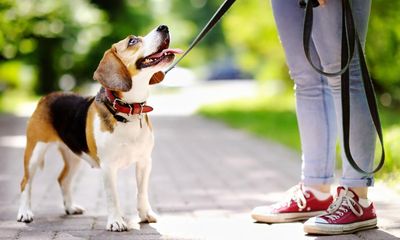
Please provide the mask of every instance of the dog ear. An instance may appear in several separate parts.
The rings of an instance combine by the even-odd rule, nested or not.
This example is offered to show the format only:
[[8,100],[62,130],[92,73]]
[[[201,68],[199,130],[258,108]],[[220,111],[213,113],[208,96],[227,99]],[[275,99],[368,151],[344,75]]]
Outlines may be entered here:
[[155,75],[154,73],[151,79],[150,80],[149,84],[155,84],[159,83],[164,79],[165,75],[162,71],[158,71],[160,72],[156,72]]
[[94,73],[93,78],[101,83],[104,87],[114,91],[121,91],[125,92],[130,90],[132,87],[132,81],[128,70],[121,60],[116,54],[115,48],[111,48],[105,52],[103,57],[100,62],[99,65]]

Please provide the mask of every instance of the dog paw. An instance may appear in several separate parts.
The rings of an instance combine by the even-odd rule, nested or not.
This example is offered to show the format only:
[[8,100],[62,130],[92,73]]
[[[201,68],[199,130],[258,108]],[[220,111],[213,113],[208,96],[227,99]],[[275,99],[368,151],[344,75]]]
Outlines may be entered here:
[[75,215],[84,214],[82,213],[86,210],[84,208],[78,205],[77,205],[74,204],[69,207],[65,207],[65,211],[67,215]]
[[156,213],[155,213],[150,209],[151,210],[143,211],[139,211],[140,223],[156,223],[158,217]]
[[33,214],[31,210],[27,209],[20,209],[17,216],[17,220],[18,222],[22,222],[29,223],[33,221]]
[[120,217],[118,218],[109,218],[108,220],[106,229],[109,231],[118,232],[128,231],[128,229],[127,225],[124,220]]

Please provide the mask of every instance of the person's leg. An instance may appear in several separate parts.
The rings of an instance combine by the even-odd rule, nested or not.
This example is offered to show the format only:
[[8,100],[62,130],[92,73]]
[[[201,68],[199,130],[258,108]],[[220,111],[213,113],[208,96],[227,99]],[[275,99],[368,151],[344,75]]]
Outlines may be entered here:
[[[326,83],[326,79],[312,69],[308,63],[304,53],[302,38],[303,28],[304,10],[298,6],[297,1],[289,0],[272,0],[272,4],[275,20],[278,28],[280,39],[285,51],[287,63],[290,71],[290,76],[295,81],[296,104],[296,111],[301,140],[302,152],[302,180],[305,186],[320,186],[321,190],[328,189],[326,186],[332,183],[334,174],[334,169],[336,138],[336,127],[335,114],[332,94]],[[315,63],[319,63],[319,59],[312,44],[313,53],[312,58]]]
[[[341,186],[337,188],[337,198],[328,209],[326,214],[311,218],[304,223],[304,229],[306,233],[321,234],[341,234],[353,232],[376,227],[377,221],[374,206],[371,202],[367,200],[367,187],[373,185],[373,180],[372,176],[364,176],[352,169],[343,153],[343,174],[341,182]],[[368,106],[364,95],[357,55],[351,63],[350,78],[351,125],[350,138],[350,145],[356,162],[365,170],[371,170],[373,161],[375,140],[375,134],[371,119],[369,115]],[[341,17],[341,1],[327,1],[326,6],[315,9],[315,24],[313,36],[314,42],[324,70],[330,72],[337,71],[340,67]],[[352,0],[353,13],[361,40],[364,45],[366,35],[370,4],[369,0]],[[329,87],[330,85],[334,98],[338,124],[340,133],[342,133],[342,119],[340,90],[341,88],[340,77],[328,78]]]
[[[369,111],[363,87],[358,59],[357,53],[350,64],[350,96],[351,120],[350,131],[350,146],[355,160],[362,169],[371,171],[372,167],[375,148],[376,135]],[[341,1],[328,1],[324,7],[319,7],[315,9],[315,20],[313,36],[314,42],[324,70],[330,72],[337,71],[340,67],[341,37]],[[343,172],[341,184],[354,189],[360,196],[366,197],[366,187],[373,185],[373,176],[364,176],[353,169],[349,164],[345,155],[342,150],[343,168]],[[358,33],[363,45],[365,44],[371,0],[354,0],[351,1],[354,18]],[[340,77],[328,78],[328,82],[334,96],[335,106],[341,145],[343,144],[342,137],[342,119],[341,96],[341,84]]]
[[[258,221],[271,223],[276,222],[288,222],[306,219],[323,213],[333,201],[330,191],[330,185],[333,181],[336,134],[336,125],[333,98],[327,85],[326,79],[314,71],[306,61],[302,44],[302,23],[305,11],[300,8],[295,0],[272,0],[272,6],[281,41],[284,48],[291,77],[295,81],[296,103],[296,110],[302,146],[302,183],[288,191],[288,198],[273,205],[257,207],[252,211],[252,217]],[[320,62],[312,45],[314,62]]]

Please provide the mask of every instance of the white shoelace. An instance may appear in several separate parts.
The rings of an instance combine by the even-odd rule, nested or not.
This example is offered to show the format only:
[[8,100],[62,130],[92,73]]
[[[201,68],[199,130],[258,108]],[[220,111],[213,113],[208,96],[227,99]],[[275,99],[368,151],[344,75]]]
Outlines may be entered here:
[[[331,204],[327,210],[328,214],[324,216],[332,220],[336,220],[342,217],[345,213],[349,211],[348,209],[350,209],[355,215],[359,217],[363,214],[363,210],[361,206],[350,196],[348,194],[348,188],[345,188],[345,189],[341,191],[339,195],[333,203]],[[358,210],[354,207],[357,206]]]
[[278,207],[281,206],[289,206],[292,200],[295,201],[300,210],[306,208],[307,202],[306,198],[308,198],[311,196],[306,192],[304,192],[301,185],[299,184],[291,188],[287,191],[288,195],[287,194],[286,200],[280,203]]

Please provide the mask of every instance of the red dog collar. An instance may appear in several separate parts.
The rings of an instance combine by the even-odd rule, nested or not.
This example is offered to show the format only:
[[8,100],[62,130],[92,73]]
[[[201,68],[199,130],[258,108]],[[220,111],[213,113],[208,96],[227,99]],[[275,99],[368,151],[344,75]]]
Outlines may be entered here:
[[147,113],[152,111],[153,109],[151,106],[145,105],[145,102],[141,103],[132,103],[130,104],[119,98],[115,96],[113,92],[109,89],[105,89],[106,95],[112,106],[116,112],[124,113],[129,115]]

